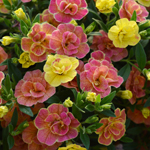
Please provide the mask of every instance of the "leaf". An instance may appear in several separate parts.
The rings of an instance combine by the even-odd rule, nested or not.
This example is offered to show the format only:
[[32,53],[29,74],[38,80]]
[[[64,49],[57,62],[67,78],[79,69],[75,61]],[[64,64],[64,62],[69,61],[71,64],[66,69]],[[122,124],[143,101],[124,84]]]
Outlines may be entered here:
[[3,150],[8,150],[9,149],[8,146],[7,138],[9,134],[9,130],[8,126],[5,128],[3,128],[2,133],[2,138],[3,146]]
[[73,105],[72,108],[72,112],[75,118],[77,118],[79,120],[83,119],[82,118],[82,113],[77,109],[75,105]]
[[96,36],[101,36],[103,35],[99,32],[91,32],[86,35],[90,36],[88,35],[93,36],[95,35]]
[[91,112],[95,110],[95,106],[92,104],[87,104],[89,105],[85,106],[85,110],[86,109]]
[[10,150],[14,145],[14,140],[13,136],[9,135],[8,134],[7,140],[9,148]]
[[19,57],[20,57],[21,53],[21,52],[19,47],[16,43],[14,47],[16,55]]
[[120,74],[121,78],[122,76],[125,82],[129,76],[131,69],[129,64],[127,64],[121,68],[118,73],[119,76]]
[[37,23],[35,22],[39,23],[40,21],[40,14],[37,14],[32,22],[32,24]]
[[77,93],[76,89],[72,88],[71,87],[71,91],[73,92],[73,94],[76,102],[77,98]]
[[116,115],[110,110],[104,110],[106,111],[102,111],[101,114],[111,117],[116,117]]
[[110,103],[112,101],[116,94],[116,91],[115,91],[111,93],[107,96],[103,98],[100,104],[102,105],[105,104]]
[[14,129],[12,124],[10,124],[8,125],[9,131],[10,134],[13,130]]
[[9,93],[12,86],[11,85],[10,77],[9,74],[7,74],[5,80],[5,86],[8,93]]
[[78,73],[76,77],[77,77],[77,83],[80,93],[82,91],[80,87],[80,75]]
[[96,25],[96,24],[97,23],[93,22],[83,31],[87,34],[91,32],[95,29]]
[[32,112],[31,108],[27,107],[23,105],[19,105],[19,107],[20,111],[32,117],[33,117],[33,112]]
[[126,143],[132,143],[133,141],[134,140],[128,137],[123,136],[125,137],[123,137],[119,140]]
[[107,27],[102,21],[92,18],[97,24],[99,24],[102,29],[103,30],[108,33],[108,31]]
[[55,103],[59,103],[60,101],[59,97],[55,95],[52,96],[46,101],[45,102],[50,104]]
[[11,5],[9,1],[7,0],[3,0],[3,2],[5,6],[8,10],[11,10]]
[[11,123],[13,126],[13,128],[15,128],[17,124],[18,118],[18,113],[16,107],[13,113],[13,115],[11,119]]
[[8,60],[10,59],[7,59],[1,63],[0,66],[7,65],[8,64]]
[[28,31],[28,27],[26,23],[25,22],[21,20],[20,22],[21,28],[21,32],[22,30],[23,34],[27,35]]
[[83,131],[80,127],[80,138],[82,142],[86,148],[88,150],[90,146],[90,140],[89,136],[85,133],[83,133]]
[[126,130],[129,126],[131,121],[130,119],[126,119],[126,124],[125,122]]
[[137,17],[135,9],[130,20],[131,21],[135,21],[136,23]]
[[115,146],[112,144],[111,143],[108,147],[107,146],[108,150],[116,150]]
[[139,42],[136,46],[135,50],[135,54],[138,65],[141,70],[143,70],[144,66],[145,68],[146,62],[146,58],[147,60],[146,56],[145,51],[141,43]]
[[113,7],[112,10],[116,17],[118,16],[118,9],[115,7]]
[[144,105],[144,107],[149,107],[150,105],[150,97],[149,97]]
[[133,135],[139,135],[142,131],[143,133],[143,127],[139,126],[138,126],[131,128],[126,131],[128,134]]

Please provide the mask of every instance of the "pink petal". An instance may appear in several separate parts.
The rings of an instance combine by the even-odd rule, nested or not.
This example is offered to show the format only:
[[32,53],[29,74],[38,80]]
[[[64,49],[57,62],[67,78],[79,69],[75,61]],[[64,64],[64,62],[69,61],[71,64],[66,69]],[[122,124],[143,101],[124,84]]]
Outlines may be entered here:
[[21,41],[21,46],[24,51],[29,52],[30,52],[30,49],[33,43],[33,41],[29,38],[23,37]]

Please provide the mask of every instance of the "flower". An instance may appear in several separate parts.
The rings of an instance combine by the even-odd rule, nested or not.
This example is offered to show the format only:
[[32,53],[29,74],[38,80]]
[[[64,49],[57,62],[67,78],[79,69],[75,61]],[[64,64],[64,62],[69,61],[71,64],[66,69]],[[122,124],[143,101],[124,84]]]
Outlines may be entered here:
[[114,139],[114,141],[116,141],[120,139],[125,133],[125,124],[126,118],[125,109],[124,109],[121,111],[118,107],[115,111],[115,113],[116,117],[102,118],[99,123],[103,123],[103,125],[99,128],[97,129],[95,133],[98,134],[99,134],[98,142],[101,144],[106,145],[110,145]]
[[[7,9],[4,4],[3,0],[0,0],[0,11],[1,13],[5,13],[6,14],[10,12],[11,11]],[[9,0],[8,1],[11,5],[11,0]]]
[[120,18],[128,18],[126,19],[130,20],[132,16],[134,11],[136,11],[137,19],[136,21],[139,22],[141,22],[147,19],[145,18],[147,17],[149,13],[144,6],[143,6],[139,4],[133,0],[123,0],[123,3],[119,11],[119,14]]
[[90,50],[88,44],[86,43],[87,41],[87,37],[83,30],[80,26],[76,26],[72,24],[60,24],[57,28],[52,34],[51,40],[50,41],[50,45],[51,49],[52,49],[58,54],[71,56],[79,58],[83,58],[89,51]]
[[50,86],[46,81],[45,82],[44,75],[46,73],[43,73],[39,70],[33,70],[35,71],[30,71],[26,72],[26,73],[23,79],[19,81],[15,88],[15,97],[17,98],[17,102],[22,105],[29,106],[35,105],[35,104],[39,103],[43,103],[45,101],[54,94],[55,94],[55,88]]
[[111,13],[112,12],[112,8],[115,4],[116,2],[113,0],[96,0],[96,6],[101,13]]
[[[130,90],[131,91],[133,95],[131,99],[129,99],[130,103],[133,104],[136,102],[136,98],[139,98],[145,96],[145,90],[143,89],[145,82],[146,79],[142,76],[141,75],[140,71],[139,71],[134,67],[132,67],[132,69],[128,78],[125,85],[126,90]],[[138,66],[137,64],[134,65]]]
[[4,117],[7,113],[8,111],[8,110],[7,106],[0,106],[0,118]]
[[61,147],[57,149],[59,150],[87,150],[87,149],[75,144],[71,144],[66,147]]
[[56,21],[65,23],[69,23],[72,19],[76,20],[80,20],[85,16],[86,16],[88,12],[87,8],[87,4],[85,0],[61,0],[63,1],[55,0],[51,0],[50,2],[49,9],[50,13],[54,14],[54,19],[55,17]]
[[77,137],[78,133],[77,128],[80,124],[78,120],[74,118],[73,114],[69,112],[68,113],[68,108],[64,107],[62,104],[55,104],[55,103],[51,105],[46,109],[46,108],[41,109],[35,119],[35,125],[38,130],[37,137],[37,138],[40,142],[49,146],[50,146],[57,142],[63,142],[73,138]]
[[111,91],[111,86],[113,86],[117,88],[122,84],[123,80],[123,78],[117,75],[117,70],[113,67],[112,63],[111,63],[109,58],[105,57],[105,55],[104,53],[100,51],[96,51],[96,52],[91,53],[91,58],[90,58],[88,63],[84,65],[84,70],[80,75],[80,86],[83,91],[83,89],[86,91],[94,92],[98,95],[99,93],[101,97],[102,98],[108,95]]
[[0,89],[2,88],[2,84],[1,86],[3,80],[5,77],[4,73],[1,71],[0,72]]
[[112,26],[109,30],[108,35],[109,39],[113,41],[113,44],[117,47],[121,48],[125,48],[129,45],[133,46],[137,44],[140,40],[141,38],[139,34],[138,35],[139,28],[135,21],[130,21],[126,18],[122,18],[122,19],[116,21],[116,25]]
[[20,55],[20,59],[18,59],[19,63],[22,64],[22,68],[26,68],[30,67],[30,66],[35,64],[35,63],[31,61],[29,57],[29,53],[25,52],[24,52]]
[[148,0],[137,0],[138,2],[139,3],[144,6],[149,7],[150,5],[150,1]]
[[145,116],[143,117],[147,119],[150,115],[150,110],[148,108],[144,108],[140,111],[142,111],[142,115]]
[[40,20],[41,24],[43,22],[49,22],[47,23],[51,24],[56,27],[61,23],[57,21],[56,21],[53,14],[48,11],[50,10],[46,9],[45,9],[40,16]]
[[27,20],[26,14],[24,12],[22,8],[20,8],[15,11],[14,12],[15,15],[20,19],[24,21]]
[[147,80],[150,80],[150,68],[147,72],[146,70],[146,74]]
[[20,0],[24,3],[26,3],[32,1],[30,0]]
[[[0,45],[0,64],[5,61],[8,57],[8,55]],[[2,65],[4,66],[0,66],[0,71],[4,71],[7,67],[7,65]]]
[[66,99],[63,104],[65,107],[72,107],[73,103],[70,99],[70,97]]
[[2,39],[2,43],[5,47],[6,46],[16,41],[16,38],[15,38],[8,36],[4,36]]
[[89,101],[94,102],[96,101],[96,93],[92,92],[88,92],[87,95],[86,99]]
[[60,85],[61,83],[65,83],[69,81],[74,80],[72,79],[76,76],[77,72],[75,69],[78,67],[79,63],[79,62],[76,58],[72,57],[69,57],[64,55],[60,55],[56,54],[57,55],[48,55],[48,57],[45,66],[44,64],[45,79],[50,85],[56,87]]
[[47,23],[39,24],[40,23],[35,23],[31,30],[28,34],[27,37],[23,37],[21,40],[21,44],[22,50],[29,53],[29,58],[30,56],[31,61],[36,62],[44,62],[42,61],[46,60],[48,54],[53,53],[55,52],[49,48],[49,42],[51,38],[51,34],[56,28],[53,26]]
[[128,55],[128,52],[126,48],[121,48],[115,47],[112,41],[108,38],[108,34],[102,30],[98,31],[103,35],[101,36],[93,36],[93,41],[91,46],[89,47],[95,51],[101,50],[99,51],[101,51],[108,57],[113,61],[115,62],[120,60],[124,58]]
[[123,99],[131,99],[132,97],[133,96],[131,91],[129,90],[123,90],[125,91],[120,90],[117,94],[117,96],[122,98]]

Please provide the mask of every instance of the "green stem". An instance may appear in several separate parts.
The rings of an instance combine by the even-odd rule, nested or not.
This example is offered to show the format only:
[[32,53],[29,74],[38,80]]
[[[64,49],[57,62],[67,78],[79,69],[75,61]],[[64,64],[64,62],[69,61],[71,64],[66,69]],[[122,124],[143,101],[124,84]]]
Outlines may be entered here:
[[84,113],[86,112],[81,109],[74,103],[74,106],[80,111]]

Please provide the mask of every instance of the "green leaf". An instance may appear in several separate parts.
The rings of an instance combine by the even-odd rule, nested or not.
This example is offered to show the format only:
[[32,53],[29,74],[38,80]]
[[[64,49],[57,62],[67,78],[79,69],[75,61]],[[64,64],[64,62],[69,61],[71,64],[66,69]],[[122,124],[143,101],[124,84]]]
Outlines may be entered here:
[[89,117],[83,122],[86,123],[90,123],[90,124],[98,121],[98,117],[96,116],[99,114],[95,114],[95,115]]
[[120,74],[121,78],[122,76],[125,82],[129,76],[130,72],[131,69],[129,64],[128,63],[120,69],[118,73],[119,76]]
[[28,27],[26,23],[25,22],[21,20],[20,22],[21,28],[21,32],[22,30],[23,34],[27,35],[28,31]]
[[85,133],[83,133],[83,131],[80,127],[80,138],[82,142],[86,148],[88,150],[90,146],[90,140],[89,136]]
[[73,94],[76,102],[77,98],[77,93],[76,89],[72,88],[71,87],[71,91],[73,92]]
[[87,34],[91,32],[95,29],[96,25],[96,24],[97,23],[93,22],[83,31]]
[[130,105],[130,108],[133,113],[136,107],[136,102],[134,105]]
[[40,14],[37,14],[32,22],[32,24],[37,23],[41,22],[40,21]]
[[102,20],[100,16],[99,17],[98,13],[89,8],[88,7],[89,12],[95,15],[98,19]]
[[130,119],[126,119],[126,121],[125,125],[126,129],[129,127],[131,120]]
[[5,128],[3,128],[2,133],[2,138],[3,146],[3,150],[8,150],[9,149],[8,146],[7,138],[9,134],[9,130],[8,126]]
[[99,106],[101,102],[101,98],[99,93],[96,97],[95,106]]
[[9,131],[10,134],[13,130],[14,129],[12,124],[10,124],[8,125]]
[[103,35],[99,32],[91,32],[86,35],[95,36],[93,35],[97,36],[101,36]]
[[104,110],[106,111],[102,111],[101,114],[111,117],[116,117],[116,115],[110,110]]
[[149,97],[144,105],[144,107],[149,107],[150,105],[150,97]]
[[128,134],[133,135],[139,135],[142,131],[143,133],[143,127],[139,126],[138,126],[131,128],[126,131]]
[[119,10],[115,7],[113,7],[112,10],[116,17],[117,15],[118,17],[118,12]]
[[33,112],[32,112],[31,108],[27,107],[23,105],[19,105],[19,107],[20,111],[32,117],[33,117]]
[[102,21],[92,18],[97,24],[99,24],[102,29],[103,30],[108,33],[108,31],[107,27]]
[[14,140],[13,136],[9,135],[8,134],[7,140],[9,148],[10,150],[14,145]]
[[140,43],[142,44],[143,48],[147,46],[146,45],[149,43],[149,39],[145,40],[142,40],[141,38]]
[[18,113],[16,107],[13,113],[13,115],[11,119],[11,123],[13,126],[13,128],[15,128],[17,124],[18,118]]
[[7,65],[8,65],[8,60],[10,59],[7,59],[1,63],[0,66]]
[[109,103],[112,101],[116,94],[116,91],[115,91],[111,93],[107,96],[102,99],[101,104],[102,105]]
[[108,150],[116,150],[115,146],[112,144],[111,143],[108,147],[107,146]]
[[131,21],[135,21],[136,23],[137,17],[135,9],[130,20]]
[[3,0],[3,2],[5,6],[8,10],[11,10],[11,5],[9,1],[7,0]]
[[21,52],[19,47],[16,43],[14,47],[15,51],[15,52],[18,57],[19,58],[21,54]]
[[147,60],[146,56],[145,51],[141,43],[139,42],[136,46],[135,50],[135,54],[138,65],[141,70],[143,70],[144,66],[145,68],[146,62],[146,58]]
[[95,110],[95,106],[92,104],[88,104],[89,105],[85,106],[85,109],[91,112]]
[[60,101],[59,97],[55,95],[52,96],[46,101],[45,102],[50,104],[55,103],[59,103]]
[[120,141],[127,143],[132,143],[133,141],[134,140],[128,137],[125,136],[121,138]]
[[77,77],[77,83],[80,93],[82,91],[80,87],[80,75],[78,73],[76,77]]
[[77,106],[73,105],[72,108],[72,112],[75,118],[77,118],[79,120],[83,119],[82,118],[82,113],[78,110],[79,109],[75,107]]
[[9,93],[12,86],[11,85],[10,77],[9,74],[7,74],[5,80],[5,86],[8,93]]

